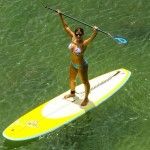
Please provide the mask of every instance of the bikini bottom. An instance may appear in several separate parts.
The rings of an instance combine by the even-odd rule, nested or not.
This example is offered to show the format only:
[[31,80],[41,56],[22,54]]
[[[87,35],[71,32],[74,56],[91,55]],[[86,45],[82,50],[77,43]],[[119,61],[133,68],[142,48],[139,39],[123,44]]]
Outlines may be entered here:
[[76,69],[78,69],[88,65],[88,64],[87,60],[84,60],[83,64],[76,64],[72,62],[71,63],[72,66]]

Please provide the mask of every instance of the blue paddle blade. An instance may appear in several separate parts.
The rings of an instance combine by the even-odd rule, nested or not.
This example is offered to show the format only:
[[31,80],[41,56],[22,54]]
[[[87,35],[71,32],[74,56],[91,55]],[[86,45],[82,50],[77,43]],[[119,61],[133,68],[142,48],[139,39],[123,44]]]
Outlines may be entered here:
[[128,42],[128,40],[122,37],[117,36],[113,38],[115,39],[114,40],[119,44],[127,44]]

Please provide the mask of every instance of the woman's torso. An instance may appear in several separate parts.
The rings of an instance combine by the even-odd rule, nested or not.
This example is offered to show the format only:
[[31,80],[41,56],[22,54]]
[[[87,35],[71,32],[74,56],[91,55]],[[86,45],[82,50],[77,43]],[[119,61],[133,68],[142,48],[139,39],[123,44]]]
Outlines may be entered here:
[[83,64],[84,62],[84,54],[86,47],[85,45],[84,47],[83,40],[79,42],[76,40],[77,39],[73,37],[71,42],[68,47],[71,53],[71,59],[72,63],[77,64]]

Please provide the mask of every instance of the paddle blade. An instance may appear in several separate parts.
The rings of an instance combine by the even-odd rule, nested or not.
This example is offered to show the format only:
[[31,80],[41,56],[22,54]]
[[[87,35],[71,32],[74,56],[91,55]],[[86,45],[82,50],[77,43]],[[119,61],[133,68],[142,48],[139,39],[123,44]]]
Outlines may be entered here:
[[120,44],[124,45],[128,43],[128,40],[126,38],[118,36],[114,37],[114,40],[119,44]]

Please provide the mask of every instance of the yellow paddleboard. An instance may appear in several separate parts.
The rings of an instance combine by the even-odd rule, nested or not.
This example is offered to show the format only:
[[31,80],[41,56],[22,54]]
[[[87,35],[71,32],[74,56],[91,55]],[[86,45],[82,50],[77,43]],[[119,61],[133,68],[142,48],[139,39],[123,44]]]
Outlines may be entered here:
[[76,87],[76,95],[74,98],[64,99],[64,95],[68,94],[70,92],[68,91],[43,104],[21,117],[14,122],[3,131],[3,136],[8,139],[10,140],[17,141],[21,141],[30,139],[41,136],[42,135],[52,131],[62,126],[63,125],[68,123],[75,119],[84,114],[91,109],[97,106],[103,102],[112,95],[123,86],[130,76],[131,72],[125,69],[119,69],[114,71],[113,71],[97,77],[95,78],[90,80],[91,89],[90,91],[89,98],[90,102],[86,106],[82,107],[79,105],[81,104],[84,97],[84,88],[83,84],[80,85]]

